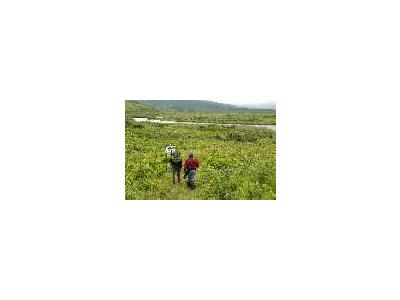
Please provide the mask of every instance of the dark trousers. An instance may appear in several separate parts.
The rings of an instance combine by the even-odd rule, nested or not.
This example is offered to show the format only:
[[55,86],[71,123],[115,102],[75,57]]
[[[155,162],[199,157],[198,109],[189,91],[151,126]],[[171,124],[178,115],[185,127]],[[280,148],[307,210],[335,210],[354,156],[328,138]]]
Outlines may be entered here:
[[173,179],[173,183],[175,183],[175,175],[177,176],[178,180],[179,183],[180,181],[180,173],[182,166],[182,161],[177,161],[175,162],[171,160],[171,164]]
[[173,167],[172,167],[173,183],[175,183],[175,174],[178,180],[179,183],[180,181],[180,174],[181,168]]

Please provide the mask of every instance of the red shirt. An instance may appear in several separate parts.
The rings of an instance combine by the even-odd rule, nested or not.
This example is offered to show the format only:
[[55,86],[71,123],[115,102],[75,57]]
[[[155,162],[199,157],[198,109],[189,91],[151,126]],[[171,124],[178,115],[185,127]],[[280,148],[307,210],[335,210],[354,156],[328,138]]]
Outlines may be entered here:
[[189,158],[185,160],[184,167],[185,170],[192,169],[197,170],[195,169],[199,168],[199,163],[197,159],[193,158]]

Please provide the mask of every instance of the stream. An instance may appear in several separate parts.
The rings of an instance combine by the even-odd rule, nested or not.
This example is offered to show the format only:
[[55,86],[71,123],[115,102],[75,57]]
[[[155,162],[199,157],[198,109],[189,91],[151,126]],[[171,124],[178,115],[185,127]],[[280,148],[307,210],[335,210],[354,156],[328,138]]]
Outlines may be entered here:
[[205,122],[196,122],[176,121],[165,121],[157,119],[137,118],[132,118],[137,122],[148,122],[166,124],[180,124],[201,125],[210,125],[231,126],[241,126],[254,127],[271,129],[276,131],[276,125],[267,125],[241,124],[232,123],[230,124],[213,123]]

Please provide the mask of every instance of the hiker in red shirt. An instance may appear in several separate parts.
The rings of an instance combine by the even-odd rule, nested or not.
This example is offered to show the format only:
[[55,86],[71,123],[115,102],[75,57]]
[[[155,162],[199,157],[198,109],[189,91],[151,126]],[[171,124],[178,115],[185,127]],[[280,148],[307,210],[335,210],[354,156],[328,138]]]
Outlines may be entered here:
[[194,157],[192,153],[190,153],[188,159],[185,160],[184,167],[185,174],[184,177],[185,178],[187,177],[190,170],[192,170],[196,171],[197,168],[199,168],[199,161],[195,158]]

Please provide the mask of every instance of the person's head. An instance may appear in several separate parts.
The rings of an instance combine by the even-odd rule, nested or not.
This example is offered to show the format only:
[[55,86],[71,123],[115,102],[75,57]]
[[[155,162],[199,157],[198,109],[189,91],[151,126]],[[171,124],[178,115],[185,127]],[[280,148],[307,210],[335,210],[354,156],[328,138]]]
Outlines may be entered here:
[[194,157],[193,153],[190,153],[189,156],[189,158],[193,158]]

